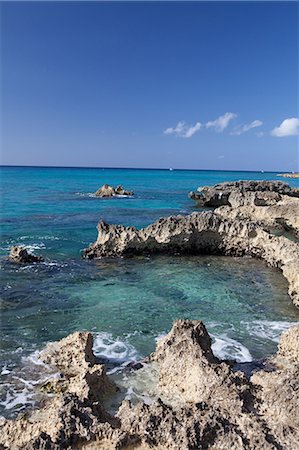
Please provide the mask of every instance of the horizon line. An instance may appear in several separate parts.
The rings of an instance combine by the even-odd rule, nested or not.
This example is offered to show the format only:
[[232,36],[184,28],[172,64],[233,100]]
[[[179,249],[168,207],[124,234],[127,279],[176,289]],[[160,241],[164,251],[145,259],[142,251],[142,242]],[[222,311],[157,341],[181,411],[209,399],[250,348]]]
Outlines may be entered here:
[[44,165],[28,165],[0,164],[0,168],[42,168],[65,169],[96,169],[119,170],[148,170],[171,171],[202,171],[211,172],[215,171],[220,172],[238,172],[261,173],[296,173],[296,172],[288,170],[272,171],[274,170],[257,170],[235,169],[204,169],[170,168],[162,168],[140,167],[122,167],[100,166],[66,166]]

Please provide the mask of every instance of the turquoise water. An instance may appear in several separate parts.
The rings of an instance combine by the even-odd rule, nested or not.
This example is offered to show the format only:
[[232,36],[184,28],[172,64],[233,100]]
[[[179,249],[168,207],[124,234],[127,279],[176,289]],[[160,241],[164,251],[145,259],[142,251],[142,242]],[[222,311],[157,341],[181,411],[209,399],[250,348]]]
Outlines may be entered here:
[[[141,227],[147,225],[158,218],[172,214],[187,214],[195,210],[195,205],[187,196],[189,191],[206,184],[243,179],[278,179],[276,175],[267,173],[147,170],[44,168],[1,168],[2,227],[1,232],[1,367],[0,414],[10,415],[30,404],[34,383],[29,383],[33,352],[39,350],[46,342],[58,339],[75,330],[83,329],[95,332],[95,346],[97,353],[116,367],[131,360],[140,358],[154,349],[156,338],[170,329],[172,321],[178,318],[202,319],[206,324],[214,340],[214,350],[219,356],[236,358],[241,361],[264,357],[275,351],[280,332],[299,319],[299,314],[288,297],[286,281],[278,271],[250,258],[204,257],[161,257],[90,261],[80,259],[80,251],[97,238],[96,225],[99,220]],[[46,258],[44,264],[19,267],[8,262],[5,258],[12,244],[21,244]],[[91,194],[104,183],[123,186],[136,192],[134,198],[96,199]],[[299,180],[290,180],[289,184],[299,187]],[[27,385],[20,381],[26,377]]]

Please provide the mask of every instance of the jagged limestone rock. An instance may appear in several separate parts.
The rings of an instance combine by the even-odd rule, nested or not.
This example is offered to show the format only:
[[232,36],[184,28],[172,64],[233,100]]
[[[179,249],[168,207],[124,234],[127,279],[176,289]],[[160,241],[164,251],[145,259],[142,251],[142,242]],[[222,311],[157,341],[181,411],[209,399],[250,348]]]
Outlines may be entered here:
[[[160,372],[157,390],[162,399],[157,398],[150,404],[140,402],[133,406],[128,400],[122,403],[115,417],[108,414],[97,399],[98,385],[92,385],[95,394],[81,399],[81,385],[77,384],[78,392],[66,392],[56,395],[42,407],[15,420],[0,420],[0,448],[10,450],[46,449],[51,450],[97,450],[137,450],[156,449],[161,450],[218,449],[249,450],[297,450],[299,437],[298,372],[298,354],[291,351],[292,347],[298,343],[298,327],[292,329],[283,336],[278,353],[288,356],[290,365],[273,372],[257,371],[249,380],[242,374],[233,371],[229,364],[216,358],[211,350],[211,339],[203,323],[199,321],[177,321],[167,336],[157,344],[156,351],[150,356],[148,364],[156,364]],[[75,333],[57,343],[52,344],[41,354],[44,359],[65,372],[71,378],[76,378],[97,362],[92,352],[92,342],[89,333]]]
[[132,191],[126,190],[120,185],[118,185],[115,189],[114,187],[107,184],[106,184],[101,187],[95,192],[95,196],[100,197],[108,197],[106,198],[117,196],[133,196],[134,194]]

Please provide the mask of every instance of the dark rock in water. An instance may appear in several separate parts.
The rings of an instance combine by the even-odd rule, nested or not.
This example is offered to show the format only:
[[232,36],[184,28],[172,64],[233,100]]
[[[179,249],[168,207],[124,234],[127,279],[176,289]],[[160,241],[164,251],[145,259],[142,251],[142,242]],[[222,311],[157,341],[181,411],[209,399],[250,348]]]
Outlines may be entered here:
[[131,191],[126,190],[120,185],[118,185],[115,189],[114,187],[107,184],[105,184],[95,192],[95,196],[105,198],[109,198],[117,196],[132,196],[135,194]]
[[9,260],[16,263],[28,263],[41,262],[44,260],[43,257],[34,255],[28,252],[25,247],[19,246],[13,246],[10,251]]
[[[287,195],[293,197],[299,197],[299,188],[291,188],[287,183],[280,181],[268,181],[240,180],[242,181],[220,183],[213,186],[205,186],[194,192],[189,192],[189,198],[195,200],[199,206],[215,207],[224,206],[240,206],[246,204],[252,204],[264,206],[275,204],[281,199],[280,195]],[[233,205],[233,194],[238,193],[238,201],[239,205]]]
[[120,185],[118,185],[115,189],[115,195],[134,196],[132,195],[134,195],[133,191],[126,190]]

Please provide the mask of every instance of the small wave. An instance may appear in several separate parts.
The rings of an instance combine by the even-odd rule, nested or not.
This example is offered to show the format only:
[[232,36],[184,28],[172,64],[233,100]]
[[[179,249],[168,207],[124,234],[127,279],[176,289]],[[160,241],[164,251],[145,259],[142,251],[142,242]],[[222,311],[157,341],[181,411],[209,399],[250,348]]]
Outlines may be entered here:
[[41,236],[34,236],[27,235],[19,237],[19,240],[21,240],[36,239],[41,240],[59,240],[59,238],[55,236],[51,235]]
[[41,243],[25,244],[25,248],[30,252],[33,252],[35,250],[45,249],[46,247],[46,245],[44,243],[40,242]]
[[97,199],[101,198],[105,199],[118,198],[132,198],[132,196],[131,195],[127,195],[115,194],[110,197],[100,197],[91,192],[85,193],[76,192],[75,195],[77,195],[81,197],[93,198],[97,198]]
[[107,371],[110,374],[132,362],[141,358],[134,346],[128,342],[124,340],[114,339],[110,333],[101,332],[103,333],[97,333],[95,336],[93,349],[96,356],[112,364],[114,367]]
[[12,371],[8,370],[7,364],[6,366],[5,364],[2,370],[0,375],[7,375]]
[[256,337],[269,340],[275,342],[275,343],[279,342],[279,339],[283,331],[285,331],[292,326],[297,325],[299,322],[278,321],[274,321],[260,320],[261,321],[245,322],[241,322],[245,327],[249,334]]
[[213,352],[218,358],[223,359],[232,359],[238,362],[251,362],[253,359],[251,354],[247,347],[242,344],[236,340],[228,337],[226,334],[216,335],[211,334],[214,341],[212,347]]
[[5,382],[2,382],[2,387],[7,387],[5,394],[5,396],[1,394],[0,406],[3,411],[7,411],[8,417],[14,415],[26,408],[35,406],[39,401],[47,395],[40,390],[39,387],[51,379],[59,378],[60,374],[42,362],[39,358],[40,351],[36,351],[27,356],[22,358],[22,365],[9,371],[5,365],[0,375],[4,377]]
[[97,198],[98,197],[94,194],[96,193],[86,193],[76,192],[75,195],[77,195],[81,197]]

